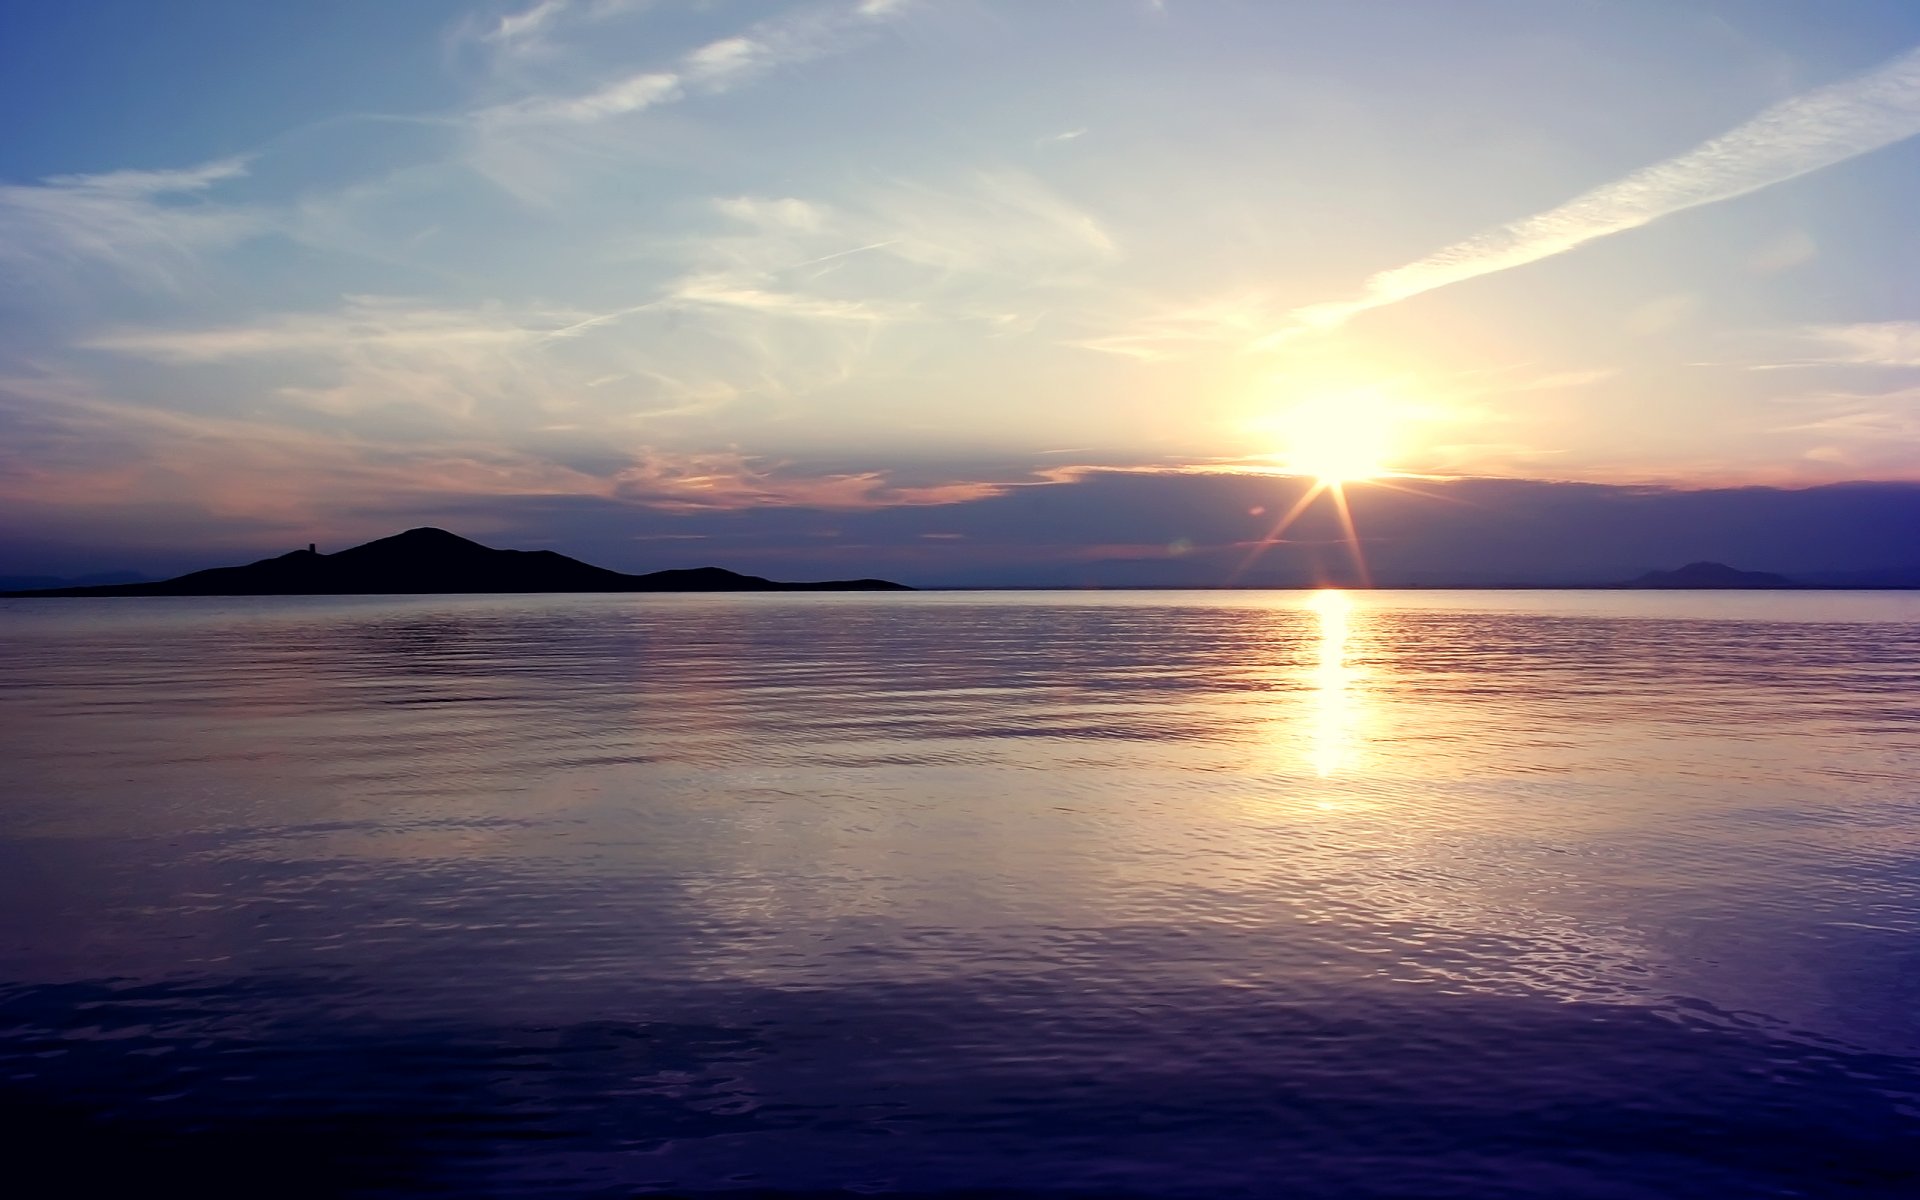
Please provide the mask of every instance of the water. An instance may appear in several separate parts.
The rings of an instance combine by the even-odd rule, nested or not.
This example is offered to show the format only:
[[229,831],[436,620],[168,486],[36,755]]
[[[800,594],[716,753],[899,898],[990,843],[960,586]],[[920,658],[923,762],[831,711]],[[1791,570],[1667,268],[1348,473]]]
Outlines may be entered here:
[[1920,598],[1886,594],[1029,594],[0,601],[0,1137],[15,1172],[57,1171],[57,1194],[340,1195],[922,1194],[1213,1197],[1894,1197],[1920,1188]]

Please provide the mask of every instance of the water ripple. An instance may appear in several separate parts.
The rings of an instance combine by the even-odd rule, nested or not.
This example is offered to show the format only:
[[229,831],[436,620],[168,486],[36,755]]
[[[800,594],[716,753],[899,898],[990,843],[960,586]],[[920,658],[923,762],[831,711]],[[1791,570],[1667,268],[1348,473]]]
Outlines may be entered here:
[[513,1194],[1009,1194],[1187,1196],[1907,1196],[1920,1184],[1920,1087],[1920,601],[1884,595],[1208,594],[1094,594],[0,602],[0,1108],[18,1142],[96,1193],[192,1176],[201,1194]]

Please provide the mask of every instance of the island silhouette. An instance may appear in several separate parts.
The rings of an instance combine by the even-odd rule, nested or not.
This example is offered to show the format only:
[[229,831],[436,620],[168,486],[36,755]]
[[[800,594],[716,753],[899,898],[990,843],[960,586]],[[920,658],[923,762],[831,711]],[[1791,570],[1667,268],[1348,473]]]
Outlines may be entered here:
[[1699,561],[1671,570],[1652,570],[1619,586],[1630,588],[1669,589],[1762,589],[1795,588],[1804,586],[1785,576],[1768,572],[1741,570],[1719,562]]
[[17,597],[352,595],[361,594],[846,591],[913,590],[905,585],[872,578],[813,582],[780,582],[715,567],[665,570],[636,575],[601,568],[549,550],[498,550],[438,528],[423,526],[327,555],[312,547],[244,565],[208,569],[157,582],[62,587],[0,593]]

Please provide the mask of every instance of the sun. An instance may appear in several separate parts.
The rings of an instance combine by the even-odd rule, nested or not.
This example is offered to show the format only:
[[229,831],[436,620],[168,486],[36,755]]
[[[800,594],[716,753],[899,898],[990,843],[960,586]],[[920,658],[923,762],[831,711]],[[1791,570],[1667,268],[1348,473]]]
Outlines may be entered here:
[[1386,473],[1393,450],[1392,417],[1383,403],[1368,394],[1323,395],[1300,404],[1283,414],[1277,424],[1284,448],[1279,458],[1289,472],[1313,477],[1322,484],[1335,485],[1372,479]]

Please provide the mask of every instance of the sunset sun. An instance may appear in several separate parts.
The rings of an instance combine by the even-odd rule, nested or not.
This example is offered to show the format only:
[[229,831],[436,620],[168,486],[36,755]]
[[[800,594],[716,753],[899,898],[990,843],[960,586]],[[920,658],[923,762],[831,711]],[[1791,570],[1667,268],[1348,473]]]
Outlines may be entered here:
[[1278,423],[1282,442],[1281,458],[1288,471],[1312,477],[1325,484],[1338,484],[1372,479],[1386,472],[1393,447],[1392,418],[1382,405],[1371,397],[1345,395],[1320,397],[1292,408]]

